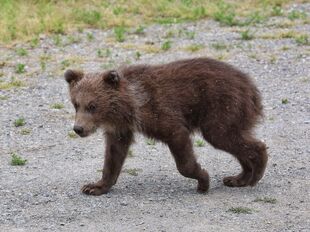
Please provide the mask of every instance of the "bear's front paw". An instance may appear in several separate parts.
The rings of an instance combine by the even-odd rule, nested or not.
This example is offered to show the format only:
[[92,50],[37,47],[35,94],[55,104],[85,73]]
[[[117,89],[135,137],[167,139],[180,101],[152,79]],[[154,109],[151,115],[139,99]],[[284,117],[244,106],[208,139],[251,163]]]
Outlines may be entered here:
[[88,184],[83,186],[81,190],[84,194],[98,196],[104,194],[106,194],[109,190],[110,188],[106,186],[101,182],[97,182],[97,183]]
[[206,170],[202,170],[200,178],[198,180],[197,192],[200,193],[206,193],[208,191],[209,187],[209,176],[207,171]]

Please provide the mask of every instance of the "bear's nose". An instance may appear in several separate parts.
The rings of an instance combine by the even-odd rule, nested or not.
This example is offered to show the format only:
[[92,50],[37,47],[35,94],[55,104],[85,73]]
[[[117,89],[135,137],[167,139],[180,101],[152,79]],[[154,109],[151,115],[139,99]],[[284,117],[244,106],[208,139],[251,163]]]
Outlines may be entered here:
[[74,126],[73,130],[76,132],[74,133],[77,133],[79,135],[83,134],[83,127],[75,125]]

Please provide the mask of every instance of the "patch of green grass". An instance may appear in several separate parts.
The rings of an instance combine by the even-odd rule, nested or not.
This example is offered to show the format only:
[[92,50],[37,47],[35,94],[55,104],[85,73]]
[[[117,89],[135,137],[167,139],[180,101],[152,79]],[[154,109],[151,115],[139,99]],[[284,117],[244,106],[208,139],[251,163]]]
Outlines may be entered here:
[[210,45],[216,50],[223,50],[227,49],[227,45],[226,44],[221,42],[216,42],[218,43],[214,43]]
[[277,60],[277,57],[275,55],[271,55],[270,58],[270,62],[271,64],[275,64]]
[[98,49],[97,52],[97,56],[101,58],[104,57],[110,57],[112,54],[111,50],[108,48],[104,50],[102,49]]
[[289,102],[287,98],[284,98],[281,100],[282,104],[288,104]]
[[185,30],[184,33],[186,38],[191,39],[191,40],[195,38],[195,33],[196,32],[192,31]]
[[237,214],[252,214],[253,210],[247,207],[232,207],[228,209],[228,212],[231,212]]
[[224,1],[220,1],[217,6],[217,10],[213,15],[214,20],[220,22],[220,24],[228,26],[233,26],[238,24],[237,20],[236,19],[236,14],[234,8],[231,4],[225,3]]
[[5,67],[7,63],[4,61],[0,61],[0,68],[1,68]]
[[288,18],[291,20],[301,19],[305,19],[307,16],[306,12],[302,11],[293,10],[288,14]]
[[14,121],[15,128],[16,127],[24,126],[26,123],[25,119],[22,117],[19,118]]
[[204,45],[200,44],[193,44],[188,46],[185,48],[186,50],[192,52],[196,52],[204,48]]
[[119,15],[124,13],[125,11],[126,10],[122,7],[117,7],[113,9],[113,14],[115,15]]
[[42,71],[45,71],[46,69],[46,62],[44,61],[40,61],[40,67]]
[[87,36],[86,34],[87,38],[88,41],[93,41],[94,40],[94,36],[93,33],[87,33]]
[[78,135],[73,131],[69,131],[68,133],[68,137],[73,139],[78,138]]
[[51,61],[51,56],[44,54],[45,55],[41,55],[39,59],[40,59],[40,66],[42,71],[45,71],[46,69],[46,64],[50,59]]
[[133,158],[134,156],[133,151],[131,150],[129,150],[127,156],[129,158]]
[[166,24],[173,24],[180,23],[186,20],[178,18],[172,17],[166,17],[164,18],[158,18],[154,20],[157,23],[165,25]]
[[124,172],[128,173],[130,175],[134,176],[138,176],[138,172],[141,170],[136,168],[131,168],[129,169],[124,169]]
[[54,45],[58,46],[59,47],[63,45],[63,43],[61,35],[57,34],[52,37],[52,38]]
[[275,204],[277,203],[277,199],[269,197],[262,197],[264,198],[259,197],[255,199],[254,202],[261,202],[266,203]]
[[51,105],[51,108],[54,109],[63,109],[64,108],[64,104],[60,103],[55,103]]
[[12,88],[16,88],[24,86],[24,83],[20,80],[16,80],[13,76],[10,81],[11,82],[0,82],[0,90],[10,89]]
[[146,142],[147,145],[154,146],[156,143],[155,139],[147,139]]
[[101,58],[104,57],[104,54],[102,49],[98,49],[96,53],[97,53],[97,57]]
[[34,48],[38,46],[39,42],[39,38],[36,37],[30,40],[30,44],[31,48]]
[[195,146],[200,147],[204,147],[205,145],[205,141],[201,139],[197,139],[195,142]]
[[290,49],[288,46],[284,46],[280,49],[283,51],[286,51]]
[[64,59],[66,60],[61,61],[60,65],[61,63],[61,70],[64,70],[71,65],[71,61],[68,59]]
[[85,23],[86,25],[95,26],[99,26],[102,18],[102,14],[99,11],[95,10],[75,9],[77,10],[74,10],[74,13],[76,21],[79,21]]
[[262,15],[259,11],[255,11],[251,13],[246,17],[246,18],[244,22],[240,22],[239,24],[243,26],[256,24],[264,22],[266,19],[266,17]]
[[108,47],[105,51],[105,57],[111,57],[112,53],[110,49]]
[[22,128],[20,132],[21,135],[27,135],[31,133],[31,130],[27,128]]
[[240,31],[241,39],[244,40],[250,40],[254,38],[254,36],[250,31],[249,29],[241,32]]
[[203,6],[198,6],[193,9],[191,18],[194,19],[198,19],[203,18],[207,16],[206,8]]
[[114,35],[117,42],[123,42],[125,41],[125,37],[126,29],[124,26],[117,26],[119,27],[115,27],[114,30]]
[[274,6],[272,9],[271,16],[282,16],[283,14],[283,9],[279,6]]
[[14,153],[12,153],[11,160],[11,165],[14,166],[22,166],[26,164],[27,160],[22,158],[23,157],[21,157]]
[[69,35],[67,37],[67,41],[66,45],[71,44],[76,44],[81,42],[81,38],[79,36]]
[[[1,6],[0,23],[0,41],[6,43],[10,43],[17,40],[29,40],[32,38],[38,38],[40,34],[65,34],[76,30],[81,31],[85,28],[95,28],[104,29],[122,26],[130,27],[134,27],[141,24],[146,25],[152,23],[172,24],[187,21],[213,17],[222,24],[227,25],[233,25],[237,23],[237,18],[243,17],[246,13],[255,11],[262,12],[277,6],[285,7],[284,5],[295,1],[292,0],[257,0],[245,1],[237,0],[231,1],[221,0],[217,1],[205,0],[162,0],[158,1],[142,0],[112,1],[92,0],[91,3],[82,0],[76,1],[24,1],[18,0],[14,1],[2,0],[0,4]],[[294,18],[295,16],[289,16]]]
[[0,96],[0,100],[7,100],[8,98],[8,96]]
[[136,51],[135,55],[135,59],[138,60],[140,59],[141,55],[142,54],[138,51]]
[[26,69],[25,71],[25,64],[19,63],[15,66],[15,73],[20,74],[25,73]]
[[310,40],[308,39],[308,35],[306,34],[302,34],[304,35],[299,35],[295,37],[295,42],[299,45],[310,45]]
[[227,59],[228,55],[226,53],[222,53],[217,55],[216,54],[215,58],[221,61],[225,61],[223,60]]
[[169,50],[171,48],[172,42],[169,40],[168,40],[164,42],[161,47],[162,50],[165,51]]
[[170,38],[175,37],[175,31],[171,30],[167,31],[164,37],[165,38]]
[[28,51],[26,49],[22,48],[17,48],[15,51],[17,55],[22,56],[27,56],[28,55]]
[[138,29],[137,27],[134,33],[138,35],[144,35],[145,34],[144,29],[145,31],[145,27],[141,25],[139,25]]
[[115,62],[113,60],[109,60],[108,62],[101,65],[102,68],[105,69],[110,69],[114,67],[115,66]]
[[282,33],[278,36],[281,38],[294,38],[295,36],[295,32],[293,31],[290,31]]

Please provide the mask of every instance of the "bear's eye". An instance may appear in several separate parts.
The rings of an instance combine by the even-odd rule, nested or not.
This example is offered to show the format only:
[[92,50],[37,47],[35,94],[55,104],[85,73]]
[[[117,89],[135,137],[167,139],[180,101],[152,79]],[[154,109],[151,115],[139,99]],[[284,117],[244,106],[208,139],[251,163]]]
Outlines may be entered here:
[[94,113],[96,110],[96,106],[93,104],[89,104],[86,110],[90,113]]

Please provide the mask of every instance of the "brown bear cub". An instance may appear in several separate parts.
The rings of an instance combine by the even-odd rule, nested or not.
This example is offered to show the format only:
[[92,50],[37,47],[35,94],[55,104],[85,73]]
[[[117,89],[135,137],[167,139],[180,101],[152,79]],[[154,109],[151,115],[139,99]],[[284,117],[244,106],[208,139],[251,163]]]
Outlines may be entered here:
[[199,131],[207,142],[216,148],[232,154],[239,161],[243,171],[239,175],[226,177],[222,180],[226,186],[234,187],[253,186],[263,177],[268,157],[265,144],[255,138],[252,133],[254,127],[262,115],[262,106],[259,92],[249,77],[245,74],[228,64],[207,58],[198,58],[182,60],[162,65],[135,65],[98,73],[84,73],[79,71],[67,70],[64,75],[66,80],[69,84],[71,99],[76,111],[74,131],[82,137],[86,137],[100,127],[104,129],[106,142],[105,159],[102,177],[98,182],[86,185],[82,189],[83,194],[100,195],[108,192],[116,182],[134,136],[134,132],[138,132],[167,144],[175,160],[177,168],[182,175],[186,177],[196,179],[198,183],[197,191],[206,192],[209,187],[209,176],[207,171],[200,166],[195,157],[190,136],[194,131]]

